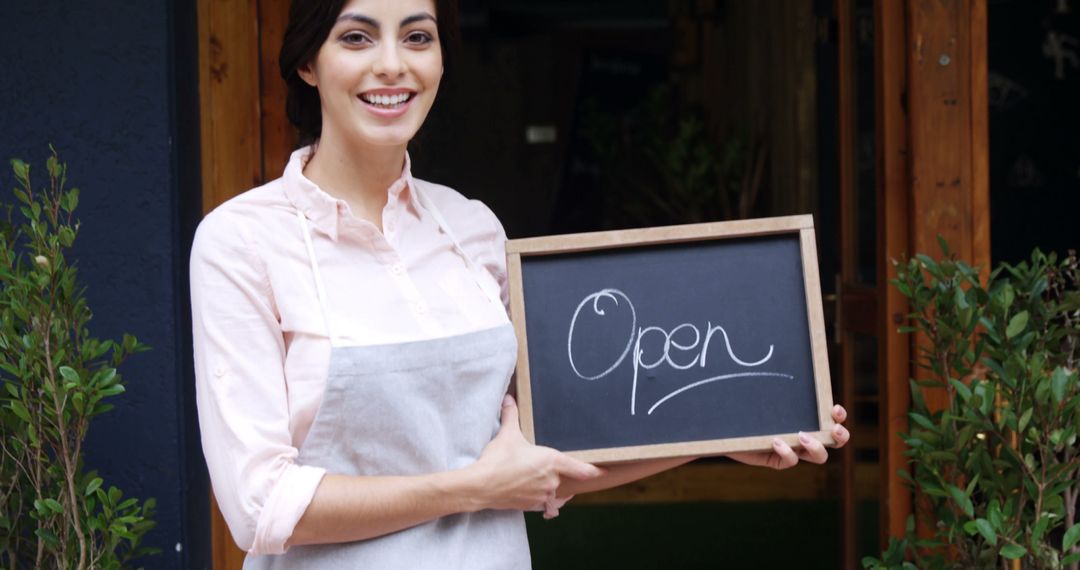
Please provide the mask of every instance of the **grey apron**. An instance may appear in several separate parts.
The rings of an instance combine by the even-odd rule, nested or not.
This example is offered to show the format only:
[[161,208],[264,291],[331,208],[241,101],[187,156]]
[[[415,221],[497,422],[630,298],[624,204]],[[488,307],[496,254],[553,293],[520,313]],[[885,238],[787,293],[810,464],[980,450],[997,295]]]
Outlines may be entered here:
[[[331,473],[368,476],[387,475],[415,475],[457,469],[473,463],[498,431],[501,405],[516,360],[517,344],[510,323],[494,328],[450,337],[388,345],[338,346],[328,329],[332,346],[324,397],[308,435],[299,452],[297,463],[324,467]],[[293,546],[283,555],[247,556],[244,570],[273,569],[529,569],[531,565],[523,514],[519,511],[487,510],[451,515],[373,539],[337,544]],[[492,302],[502,305],[498,295],[476,277],[480,270],[463,250],[438,211],[416,190],[421,203],[435,218]],[[305,217],[298,213],[324,315],[328,314],[327,301]]]

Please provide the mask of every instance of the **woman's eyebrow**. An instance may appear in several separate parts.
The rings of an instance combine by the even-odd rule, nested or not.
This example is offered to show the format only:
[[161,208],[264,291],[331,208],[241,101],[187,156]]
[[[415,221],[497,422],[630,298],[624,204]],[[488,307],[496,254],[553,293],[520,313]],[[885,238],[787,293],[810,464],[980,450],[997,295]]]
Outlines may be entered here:
[[422,12],[407,17],[402,20],[400,24],[401,28],[420,21],[427,20],[437,23],[435,17],[428,13]]
[[351,21],[369,25],[375,28],[379,27],[378,21],[370,17],[354,12],[350,12],[341,15],[337,18],[336,23],[347,21]]
[[[354,12],[350,12],[341,15],[336,21],[338,23],[345,21],[351,21],[369,25],[375,28],[379,28],[379,22],[373,18]],[[419,21],[428,20],[436,22],[435,17],[428,13],[425,12],[412,15],[405,18],[401,21],[400,26],[403,27]]]

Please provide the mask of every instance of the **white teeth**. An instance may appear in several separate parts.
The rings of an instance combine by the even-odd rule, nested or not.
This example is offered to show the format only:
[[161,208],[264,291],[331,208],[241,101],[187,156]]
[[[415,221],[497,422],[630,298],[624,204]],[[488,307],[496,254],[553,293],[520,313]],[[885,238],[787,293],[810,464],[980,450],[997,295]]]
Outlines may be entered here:
[[401,94],[389,95],[373,95],[367,94],[360,96],[364,101],[373,104],[383,106],[396,106],[402,104],[410,98],[410,93],[399,93]]

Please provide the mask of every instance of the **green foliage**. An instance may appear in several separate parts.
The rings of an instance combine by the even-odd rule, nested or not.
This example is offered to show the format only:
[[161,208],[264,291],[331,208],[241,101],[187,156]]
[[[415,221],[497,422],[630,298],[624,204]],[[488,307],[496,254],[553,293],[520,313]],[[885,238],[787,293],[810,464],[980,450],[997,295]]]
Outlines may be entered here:
[[[934,260],[924,254],[897,264],[897,278],[891,282],[909,301],[911,310],[905,332],[918,332],[917,347],[921,378],[911,380],[912,402],[909,431],[900,435],[907,444],[910,470],[900,472],[918,494],[917,512],[934,536],[919,540],[910,522],[906,538],[893,538],[882,559],[866,558],[864,568],[893,569],[914,562],[918,568],[1004,568],[1007,560],[1020,560],[1023,568],[1039,569],[1076,568],[1080,557],[1080,529],[1076,515],[1080,450],[1076,444],[1080,415],[1080,381],[1077,366],[1080,355],[1080,265],[1074,251],[1063,260],[1036,250],[1029,260],[1016,265],[1002,264],[984,285],[976,269],[956,259],[942,240],[944,259]],[[948,400],[943,409],[929,408],[923,396],[923,388],[942,388]]]
[[[11,160],[17,185],[14,205],[0,205],[0,385],[0,561],[0,566],[14,568],[122,568],[151,550],[139,546],[144,535],[153,525],[154,500],[124,499],[121,490],[106,486],[96,472],[82,468],[82,447],[91,419],[113,408],[108,399],[125,391],[117,367],[131,354],[147,349],[129,334],[119,341],[96,339],[86,329],[91,316],[76,269],[64,256],[76,239],[80,226],[73,216],[79,200],[78,188],[67,189],[67,168],[53,151],[46,164],[49,184],[36,188],[31,185],[30,166],[21,160]],[[22,221],[13,224],[12,213],[19,212]]]

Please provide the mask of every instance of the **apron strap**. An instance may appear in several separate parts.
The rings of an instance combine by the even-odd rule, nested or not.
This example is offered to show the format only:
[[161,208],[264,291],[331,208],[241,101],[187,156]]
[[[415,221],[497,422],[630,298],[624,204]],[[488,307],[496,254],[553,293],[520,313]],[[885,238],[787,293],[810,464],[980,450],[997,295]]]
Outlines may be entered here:
[[[500,307],[504,306],[499,292],[493,291],[481,281],[480,276],[485,270],[479,267],[465,251],[438,208],[431,202],[423,191],[414,182],[410,189],[415,192],[419,202],[434,218],[441,229],[450,239],[456,252],[463,258],[473,279],[491,302]],[[327,336],[332,346],[336,346],[328,311],[328,298],[315,253],[311,237],[311,230],[306,215],[297,208],[296,214],[299,221],[314,279],[316,290],[326,329]]]
[[327,336],[332,347],[336,345],[327,309],[328,305],[327,295],[316,258],[310,233],[310,229],[307,218],[298,208],[296,213],[300,223],[302,233],[310,262],[315,283],[316,291],[324,321]]
[[414,181],[410,189],[415,192],[419,202],[433,216],[440,227],[450,239],[456,252],[463,258],[477,284],[491,302],[502,308],[503,303],[499,293],[493,291],[479,279],[485,270],[479,267],[466,252],[453,232],[450,226],[436,206],[419,187]]

